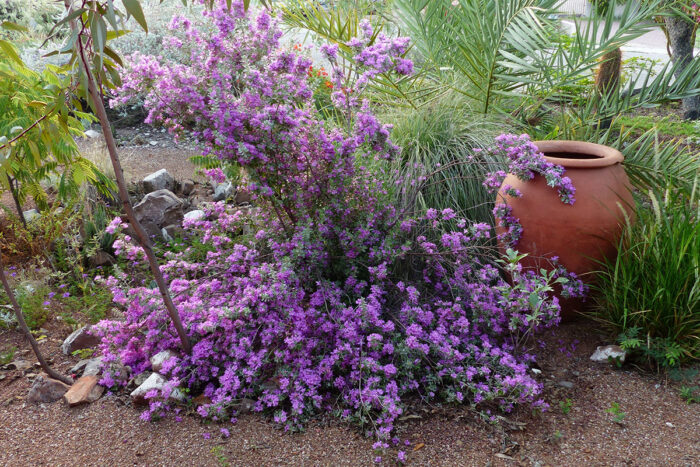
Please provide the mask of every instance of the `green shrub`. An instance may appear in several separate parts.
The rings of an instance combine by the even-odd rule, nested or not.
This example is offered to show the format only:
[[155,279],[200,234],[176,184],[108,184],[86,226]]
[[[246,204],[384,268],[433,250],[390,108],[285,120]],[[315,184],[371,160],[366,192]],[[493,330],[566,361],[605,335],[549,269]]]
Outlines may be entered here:
[[652,194],[647,202],[641,202],[637,210],[637,223],[628,225],[622,239],[618,256],[605,264],[596,286],[596,318],[620,335],[619,342],[630,351],[641,355],[661,366],[673,366],[692,359],[700,359],[700,207],[695,191],[688,197],[678,190],[667,190],[663,195]]

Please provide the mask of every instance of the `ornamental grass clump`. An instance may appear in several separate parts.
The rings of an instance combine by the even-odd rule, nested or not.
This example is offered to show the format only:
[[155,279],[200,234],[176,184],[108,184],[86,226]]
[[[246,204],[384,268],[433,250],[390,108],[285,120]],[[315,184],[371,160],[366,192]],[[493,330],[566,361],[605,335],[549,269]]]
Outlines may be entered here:
[[[180,18],[172,20],[197,44],[191,66],[171,65],[147,56],[136,58],[117,100],[123,103],[136,94],[145,95],[151,122],[164,124],[174,132],[192,130],[209,154],[246,169],[255,198],[255,209],[239,209],[220,203],[207,206],[205,219],[185,221],[184,226],[196,247],[167,253],[163,270],[192,344],[192,353],[167,359],[160,372],[169,380],[166,389],[148,394],[151,403],[143,418],[163,417],[169,410],[168,395],[177,387],[208,399],[197,411],[203,416],[218,421],[234,420],[242,398],[255,400],[254,411],[266,412],[287,429],[299,429],[311,415],[326,411],[360,424],[384,449],[409,397],[446,403],[497,404],[508,412],[518,403],[544,408],[540,385],[527,372],[533,357],[517,346],[527,335],[559,322],[559,304],[551,292],[554,281],[567,281],[559,272],[542,275],[522,270],[513,251],[497,265],[484,262],[478,254],[491,234],[491,226],[458,219],[452,209],[429,209],[422,218],[410,218],[390,204],[389,161],[399,150],[389,139],[391,126],[380,123],[360,95],[376,74],[410,73],[413,67],[405,57],[409,39],[375,36],[369,24],[363,23],[363,36],[346,44],[355,51],[358,68],[348,75],[335,65],[336,48],[322,48],[331,64],[332,99],[345,121],[335,128],[318,114],[308,84],[309,60],[279,47],[276,23],[265,12],[251,20],[237,1],[230,12],[223,6],[207,14],[216,27],[216,34],[206,38]],[[104,321],[98,326],[106,366],[119,361],[137,374],[150,369],[149,358],[162,350],[178,349],[177,336],[156,290],[129,283],[129,270],[105,280],[126,312],[125,322]],[[142,268],[143,252],[122,232],[114,250],[130,260],[130,268]],[[118,376],[107,372],[101,384],[119,386]],[[117,233],[125,227],[118,218],[107,229]]]

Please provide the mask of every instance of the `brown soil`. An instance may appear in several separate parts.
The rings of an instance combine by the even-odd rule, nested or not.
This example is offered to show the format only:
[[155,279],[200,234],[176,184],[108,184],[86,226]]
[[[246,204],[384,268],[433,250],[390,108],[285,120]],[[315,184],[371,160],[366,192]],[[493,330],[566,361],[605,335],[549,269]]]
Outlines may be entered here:
[[[525,410],[509,416],[497,426],[480,421],[471,410],[461,407],[441,408],[416,405],[409,411],[410,418],[399,424],[398,436],[412,443],[406,448],[408,465],[700,465],[700,404],[687,405],[678,395],[678,385],[657,374],[630,367],[620,370],[590,361],[589,357],[596,346],[607,342],[587,321],[563,325],[543,337],[547,348],[539,351],[540,381],[544,382],[546,398],[552,407],[546,414],[534,415]],[[16,371],[0,372],[6,376],[0,383],[0,465],[242,465],[372,465],[375,454],[371,451],[372,440],[363,437],[356,428],[325,417],[311,422],[304,433],[286,434],[262,415],[252,414],[241,417],[236,425],[205,424],[195,415],[186,415],[180,423],[170,419],[153,423],[139,420],[140,411],[123,395],[108,395],[92,405],[72,409],[60,402],[37,406],[23,402],[36,370]],[[58,346],[69,330],[53,322],[47,325],[49,337],[42,347],[60,371],[66,372],[79,358],[62,356]],[[17,331],[1,331],[0,351],[12,346],[27,348]],[[607,410],[614,401],[626,415],[622,424],[617,424]],[[395,450],[384,456],[385,465],[394,465]],[[572,406],[566,415],[558,403],[569,399]],[[225,440],[218,431],[223,427],[230,429],[231,437]],[[560,381],[573,383],[572,390],[561,386]],[[25,350],[24,359],[33,360],[33,356]]]

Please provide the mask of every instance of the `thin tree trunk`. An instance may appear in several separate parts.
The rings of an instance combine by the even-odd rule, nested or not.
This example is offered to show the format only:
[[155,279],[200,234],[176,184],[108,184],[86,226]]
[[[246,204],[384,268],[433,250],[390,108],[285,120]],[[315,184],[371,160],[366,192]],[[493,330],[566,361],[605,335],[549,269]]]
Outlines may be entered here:
[[37,343],[27,325],[20,307],[6,277],[1,255],[0,256],[0,280],[5,291],[8,296],[21,329],[29,342],[43,370],[52,378],[63,382],[69,385],[73,384],[72,379],[57,372],[50,367],[44,358]]
[[[178,312],[175,307],[160,269],[158,261],[153,251],[149,236],[137,220],[130,201],[114,138],[109,120],[104,106],[102,93],[98,89],[92,73],[81,36],[77,38],[76,44],[80,65],[87,77],[88,91],[101,126],[110,158],[114,169],[116,181],[118,188],[118,194],[125,213],[135,233],[136,238],[146,255],[151,270],[162,297],[165,306],[181,341],[182,347],[186,354],[191,354],[191,346]],[[78,28],[77,21],[73,20],[71,24],[71,28]],[[66,10],[70,10],[70,0],[65,0]]]
[[18,194],[16,190],[16,180],[13,184],[13,179],[7,174],[7,178],[9,185],[11,194],[19,217],[25,229],[27,225],[26,219],[24,215],[23,209],[19,200]]
[[[682,18],[677,16],[668,16],[664,19],[672,53],[672,59],[674,63],[680,63],[681,65],[677,74],[683,71],[688,64],[693,60],[694,38],[694,25]],[[700,96],[694,96],[682,99],[685,119],[694,120],[700,118]]]

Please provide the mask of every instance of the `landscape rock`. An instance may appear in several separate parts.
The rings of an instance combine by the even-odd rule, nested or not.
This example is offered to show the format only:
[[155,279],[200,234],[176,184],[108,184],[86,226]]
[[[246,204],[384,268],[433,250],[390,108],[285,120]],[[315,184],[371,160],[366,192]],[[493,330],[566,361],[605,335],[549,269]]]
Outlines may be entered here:
[[568,381],[563,380],[558,382],[558,385],[567,389],[573,389],[574,387],[574,383],[569,381]]
[[187,179],[183,181],[182,180],[181,190],[183,195],[187,196],[192,193],[195,187],[195,185],[194,181]]
[[153,373],[154,372],[149,371],[145,371],[135,376],[129,383],[130,386],[137,387],[143,384]]
[[108,266],[116,264],[116,259],[110,254],[104,251],[100,250],[95,253],[95,255],[91,256],[89,260],[91,267],[95,268],[104,266]]
[[595,352],[591,355],[590,359],[595,362],[606,363],[610,361],[611,358],[614,361],[619,359],[620,363],[624,363],[626,356],[626,351],[617,345],[609,345],[605,346],[598,346]]
[[148,193],[163,189],[173,190],[175,185],[175,181],[172,176],[168,173],[166,169],[161,169],[147,176],[143,180],[143,187],[145,192]]
[[91,326],[85,326],[70,334],[64,341],[61,347],[62,351],[65,355],[71,355],[74,351],[82,349],[91,348],[99,344],[100,340],[98,336],[93,335],[89,333]]
[[47,403],[54,402],[62,398],[66,392],[70,389],[70,386],[60,381],[40,375],[34,380],[33,386],[30,389],[26,400],[31,403]]
[[16,370],[23,371],[31,368],[32,364],[26,360],[18,359],[10,363],[5,366],[5,369],[10,370]]
[[151,236],[160,236],[162,227],[173,224],[180,225],[184,216],[183,207],[184,202],[168,189],[161,189],[148,194],[133,208],[138,221]]
[[71,407],[92,402],[100,398],[104,390],[104,387],[98,385],[99,378],[95,375],[88,375],[82,377],[76,381],[64,395],[62,399]]
[[205,219],[206,213],[202,210],[194,210],[185,214],[184,217],[185,220],[192,220],[196,221]]
[[235,204],[239,205],[242,204],[249,203],[252,201],[252,197],[251,193],[248,189],[242,188],[241,188],[237,190],[234,200]]
[[91,129],[86,131],[85,132],[85,136],[90,139],[93,139],[101,137],[103,135],[99,132]]
[[166,226],[161,229],[163,236],[166,240],[171,241],[175,238],[180,237],[184,234],[184,230],[181,225],[177,224],[173,224]]
[[71,368],[70,373],[73,374],[79,374],[82,372],[82,376],[93,375],[99,375],[101,371],[102,363],[102,357],[97,357],[99,358],[85,359],[81,360],[75,365]]
[[222,201],[226,199],[232,195],[234,187],[231,182],[226,182],[217,184],[214,190],[213,201]]
[[177,357],[177,354],[171,350],[166,350],[158,353],[150,358],[151,367],[154,372],[159,373],[161,370],[164,363],[171,358]]
[[28,223],[40,218],[41,214],[35,209],[29,209],[31,210],[23,211],[23,215],[25,219]]
[[[145,395],[150,391],[155,390],[163,390],[167,381],[165,377],[157,373],[153,373],[140,385],[133,391],[132,391],[130,395],[135,404],[142,404],[146,403]],[[176,387],[171,393],[169,399],[180,401],[184,399],[183,393]]]

